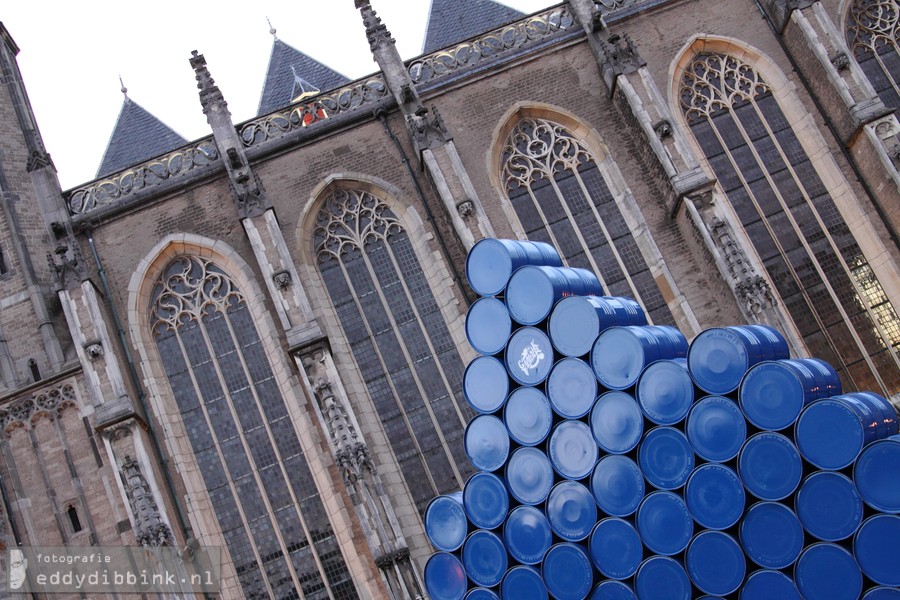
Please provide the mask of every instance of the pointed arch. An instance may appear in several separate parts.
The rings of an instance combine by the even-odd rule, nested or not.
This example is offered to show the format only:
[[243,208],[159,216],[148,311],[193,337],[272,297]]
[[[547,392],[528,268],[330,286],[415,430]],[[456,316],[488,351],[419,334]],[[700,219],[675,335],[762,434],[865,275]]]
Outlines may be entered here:
[[900,3],[896,0],[852,0],[843,5],[844,29],[848,49],[887,108],[892,109],[900,108],[900,44],[898,44],[898,32],[900,32]]
[[865,222],[856,199],[815,126],[783,72],[764,55],[737,40],[695,36],[673,62],[671,85],[673,111],[691,133],[692,141],[728,202],[725,210],[730,220],[746,237],[809,351],[838,369],[848,389],[873,389],[889,395],[900,390],[900,321],[891,298],[867,256],[878,255],[880,242]]
[[463,447],[464,428],[472,413],[462,394],[465,344],[459,333],[465,327],[450,277],[439,254],[428,250],[424,225],[415,209],[402,201],[400,190],[382,181],[359,174],[334,175],[317,187],[305,208],[297,240],[310,260],[310,273],[318,284],[311,286],[325,315],[325,323],[333,349],[347,348],[342,359],[352,361],[359,383],[355,400],[369,405],[359,412],[372,418],[363,418],[385,440],[394,464],[407,484],[412,500],[420,515],[433,496],[461,489],[472,469]]
[[129,319],[148,377],[154,414],[170,434],[166,441],[186,485],[201,539],[225,548],[231,559],[230,569],[245,597],[359,598],[319,490],[332,491],[333,482],[322,480],[317,448],[307,439],[310,423],[296,397],[273,332],[274,325],[261,302],[262,295],[248,265],[228,246],[190,234],[164,239],[137,268],[129,287]]
[[[518,103],[508,111],[494,132],[489,160],[491,177],[500,194],[503,206],[517,234],[528,239],[550,243],[559,251],[568,265],[589,269],[599,277],[608,295],[633,297],[643,306],[651,322],[658,324],[675,324],[674,308],[677,289],[648,230],[645,220],[609,149],[597,131],[569,112],[549,105]],[[691,330],[691,314],[682,325]],[[680,305],[678,314],[689,309]]]

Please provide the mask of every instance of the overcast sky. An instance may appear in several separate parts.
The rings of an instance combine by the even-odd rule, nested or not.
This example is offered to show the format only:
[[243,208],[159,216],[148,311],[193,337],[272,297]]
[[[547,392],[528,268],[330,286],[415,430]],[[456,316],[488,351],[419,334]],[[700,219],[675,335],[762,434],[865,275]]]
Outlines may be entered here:
[[[323,3],[306,0],[266,0],[202,2],[132,2],[120,0],[88,0],[80,2],[48,0],[3,1],[0,18],[20,48],[18,61],[41,132],[58,171],[63,190],[94,179],[123,102],[119,77],[123,79],[130,98],[190,141],[210,134],[199,103],[194,75],[188,60],[193,49],[205,55],[210,72],[226,98],[235,124],[255,116],[272,45],[267,16],[281,40],[353,79],[375,72],[377,67],[368,48],[362,20],[352,0],[333,0]],[[420,55],[431,0],[372,0],[373,7],[391,32],[404,59]],[[528,14],[556,4],[553,0],[501,0],[505,4]]]

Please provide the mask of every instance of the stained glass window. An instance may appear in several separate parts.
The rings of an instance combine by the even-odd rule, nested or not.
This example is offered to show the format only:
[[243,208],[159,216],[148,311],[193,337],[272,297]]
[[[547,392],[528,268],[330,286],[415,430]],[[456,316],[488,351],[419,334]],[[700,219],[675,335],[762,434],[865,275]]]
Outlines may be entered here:
[[900,108],[900,48],[898,48],[898,26],[900,26],[900,3],[896,0],[854,0],[850,6],[847,21],[847,40],[849,49],[886,106],[893,109]]

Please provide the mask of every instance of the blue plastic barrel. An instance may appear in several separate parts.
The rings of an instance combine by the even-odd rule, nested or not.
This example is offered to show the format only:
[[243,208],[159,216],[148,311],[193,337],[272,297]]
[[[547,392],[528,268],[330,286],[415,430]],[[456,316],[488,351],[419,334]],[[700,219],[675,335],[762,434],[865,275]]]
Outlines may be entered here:
[[528,565],[535,565],[540,563],[553,541],[553,534],[547,518],[544,512],[533,506],[521,505],[512,510],[503,526],[503,537],[509,554],[520,563]]
[[685,561],[686,570],[692,582],[703,592],[722,596],[730,594],[738,589],[743,582],[746,571],[746,564],[744,554],[739,544],[732,536],[720,531],[702,531],[695,536],[686,550]]
[[638,303],[627,297],[571,296],[562,299],[555,305],[551,313],[548,328],[551,341],[558,352],[564,356],[579,357],[589,353],[597,336],[607,328],[615,326],[647,325],[645,313]]
[[639,533],[646,547],[656,554],[671,556],[684,550],[688,545],[693,534],[693,520],[683,500],[673,492],[665,491],[657,491],[649,494],[645,497],[638,509],[636,521]]
[[741,407],[748,420],[758,428],[771,431],[780,430],[793,425],[804,407],[815,400],[822,398],[823,387],[820,374],[811,368],[812,360],[808,363],[802,360],[780,360],[760,362],[749,370],[741,384],[739,394]]
[[[864,509],[862,500],[854,484],[848,477],[836,472],[819,471],[810,475],[805,479],[796,496],[795,507],[799,520],[807,532],[822,541],[836,541],[846,539],[857,531],[862,521]],[[900,462],[896,468],[900,469]]]
[[449,552],[458,550],[462,545],[468,532],[468,523],[463,506],[463,495],[461,491],[450,494],[440,495],[431,500],[426,507],[424,520],[426,533],[431,543],[437,550]]
[[479,586],[490,587],[500,584],[507,570],[508,562],[507,550],[501,538],[493,532],[485,530],[476,530],[469,534],[463,546],[461,556],[466,573],[470,580]]
[[611,579],[622,580],[627,579],[635,574],[643,559],[643,547],[640,537],[635,529],[629,522],[619,518],[609,517],[601,520],[596,524],[590,536],[589,549],[593,564],[602,575]]
[[506,518],[509,508],[509,499],[507,490],[502,480],[496,474],[485,472],[478,472],[469,477],[464,487],[462,499],[464,511],[468,519],[476,528],[489,530],[499,527]]
[[789,357],[786,340],[776,330],[763,326],[732,326],[707,329],[693,339],[687,356],[688,368],[697,386],[709,394],[718,395],[728,394],[738,389],[742,379],[751,367],[766,360],[785,359]]
[[900,433],[900,424],[896,410],[892,404],[883,396],[869,391],[853,392],[837,397],[846,398],[851,398],[866,405],[871,408],[879,419],[879,424],[878,437],[882,439]]
[[472,290],[482,296],[493,296],[503,292],[511,275],[519,268],[526,265],[562,266],[562,260],[554,248],[548,244],[537,242],[489,238],[485,238],[476,243],[468,254],[466,264],[466,275]]
[[[900,458],[900,436],[892,436],[886,439],[877,441],[867,446],[859,455],[853,469],[853,479],[863,501],[875,510],[883,513],[896,514],[900,513]],[[892,474],[885,477],[885,473]]]
[[596,276],[586,269],[562,267],[534,266],[524,266],[515,271],[510,278],[505,291],[505,298],[509,313],[513,320],[523,325],[536,325],[546,320],[557,302],[568,296],[603,295],[602,287]]
[[478,300],[472,304],[467,313],[465,324],[467,339],[474,350],[485,355],[493,355],[499,353],[504,349],[512,331],[512,321],[505,305],[502,301],[492,297],[486,297]]
[[643,417],[639,406],[632,396],[622,391],[609,391],[599,396],[590,414],[590,423],[592,432],[597,445],[606,452],[614,454],[622,454],[628,452],[637,446],[643,433]]
[[631,587],[621,581],[607,580],[598,584],[590,598],[593,600],[638,600]]
[[841,394],[842,392],[842,385],[839,377],[834,367],[824,360],[817,358],[806,358],[797,360],[802,360],[808,367],[818,373],[821,389],[820,397],[825,398]]
[[592,433],[591,427],[581,421],[575,420],[564,420],[555,426],[547,444],[547,453],[554,470],[562,477],[567,479],[578,480],[586,478],[591,474],[598,459],[598,449]]
[[591,593],[593,585],[593,568],[587,552],[579,545],[568,542],[562,542],[552,546],[545,556],[542,566],[542,575],[547,589],[550,595],[558,600],[584,600]]
[[510,376],[519,384],[533,386],[540,384],[547,378],[554,364],[554,354],[549,339],[543,331],[534,327],[522,327],[512,334],[507,345],[505,356],[505,365]]
[[645,484],[641,470],[633,460],[624,455],[609,455],[600,459],[594,469],[590,482],[593,495],[598,506],[607,514],[618,517],[625,517],[634,513],[638,508],[645,495]]
[[464,396],[470,406],[477,412],[483,414],[489,414],[498,411],[503,405],[509,392],[509,378],[505,367],[501,361],[491,356],[480,356],[471,361],[464,372],[463,383]]
[[752,506],[747,512],[740,526],[740,542],[748,557],[759,566],[769,569],[783,569],[794,563],[803,549],[804,537],[802,525],[794,512],[782,504],[775,502],[760,502]]
[[552,488],[547,500],[545,509],[547,518],[554,533],[563,540],[573,542],[579,542],[585,540],[590,534],[597,521],[597,506],[590,490],[585,486],[575,481],[563,481],[558,483]]
[[657,425],[676,425],[686,417],[695,399],[695,391],[693,381],[688,372],[686,359],[671,359],[653,362],[644,369],[639,378],[635,392],[635,396],[645,416]]
[[839,470],[852,464],[864,446],[877,439],[876,425],[873,414],[867,413],[857,405],[838,397],[815,401],[804,409],[796,424],[795,437],[798,448],[803,457],[815,467],[825,470]]
[[554,412],[564,419],[577,419],[586,415],[591,409],[596,399],[598,392],[597,381],[590,366],[584,360],[569,357],[559,361],[553,366],[546,383],[546,392]]
[[674,490],[684,486],[694,467],[694,452],[686,436],[680,431],[672,427],[656,427],[647,432],[638,450],[638,462],[648,482],[656,488],[666,490]]
[[863,522],[855,536],[853,546],[853,553],[860,568],[864,574],[877,584],[889,586],[900,586],[900,516],[883,514],[877,514],[868,518]]
[[652,556],[644,561],[639,568],[635,577],[635,589],[638,597],[642,600],[658,599],[675,600],[690,600],[692,591],[691,584],[687,574],[679,562],[667,556]]
[[696,454],[705,460],[712,462],[725,462],[737,456],[746,438],[746,421],[737,404],[728,398],[720,396],[707,396],[695,403],[688,416],[686,424],[686,434]]
[[510,394],[506,402],[503,413],[504,419],[510,438],[519,445],[526,446],[534,446],[543,442],[550,433],[553,421],[553,412],[549,401],[544,393],[533,387],[519,387]]
[[805,600],[832,600],[846,598],[858,598],[862,589],[862,576],[854,557],[842,547],[829,543],[822,542],[811,545],[805,549],[798,560],[794,570],[794,579],[800,592]]
[[685,502],[695,521],[702,527],[713,530],[727,529],[737,523],[743,515],[746,498],[743,486],[736,473],[729,467],[716,463],[707,463],[696,468],[688,479],[685,489]]
[[426,590],[433,600],[462,600],[467,592],[468,584],[465,570],[460,560],[455,555],[444,552],[438,552],[429,557],[424,569],[424,577]]
[[900,600],[900,589],[896,588],[879,586],[880,587],[871,588],[863,595],[862,600]]
[[794,582],[791,578],[778,571],[768,570],[758,570],[751,574],[742,588],[739,596],[740,600],[802,600]]
[[511,496],[518,502],[528,505],[535,505],[546,500],[554,481],[553,469],[549,459],[544,452],[536,448],[530,447],[522,447],[515,450],[510,456],[505,470],[506,482]]
[[803,476],[803,466],[801,457],[795,445],[786,436],[772,432],[761,432],[749,438],[742,449],[738,461],[738,473],[747,491],[763,500],[780,500],[785,498],[796,490]]
[[540,574],[533,566],[517,565],[508,570],[501,584],[501,598],[506,599],[529,600],[548,600],[547,589]]
[[502,467],[507,460],[510,447],[510,439],[504,423],[498,418],[492,415],[479,415],[472,419],[467,426],[465,434],[465,449],[471,463],[476,469],[484,471],[494,471]]
[[495,592],[487,588],[477,587],[478,588],[473,588],[465,595],[465,600],[499,600],[499,598]]
[[683,335],[676,328],[665,326],[624,326],[608,328],[598,336],[592,348],[590,358],[595,375],[600,383],[611,390],[624,390],[635,385],[645,367],[658,360],[685,358],[687,343]]

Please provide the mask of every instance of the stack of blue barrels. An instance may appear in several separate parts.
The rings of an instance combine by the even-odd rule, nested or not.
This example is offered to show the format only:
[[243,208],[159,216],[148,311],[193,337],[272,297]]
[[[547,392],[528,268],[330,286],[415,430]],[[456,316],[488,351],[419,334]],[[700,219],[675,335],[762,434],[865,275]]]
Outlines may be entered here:
[[474,246],[467,259],[467,280],[480,297],[471,307],[465,323],[469,342],[480,355],[466,367],[463,384],[466,400],[478,414],[468,424],[464,443],[475,472],[459,493],[438,496],[425,508],[425,530],[436,551],[425,564],[425,587],[433,600],[583,600],[687,600],[695,598],[845,600],[900,600],[900,439],[897,412],[888,400],[873,392],[844,393],[834,368],[815,358],[790,358],[786,341],[776,329],[758,324],[705,329],[690,342],[674,327],[648,325],[644,312],[633,299],[605,296],[596,275],[584,269],[566,268],[552,246],[537,242],[485,239]]

